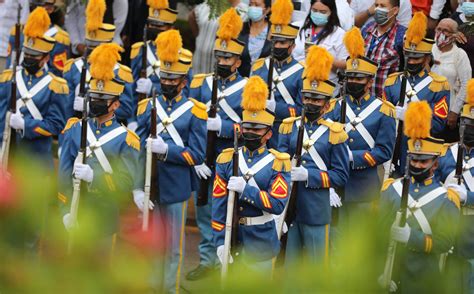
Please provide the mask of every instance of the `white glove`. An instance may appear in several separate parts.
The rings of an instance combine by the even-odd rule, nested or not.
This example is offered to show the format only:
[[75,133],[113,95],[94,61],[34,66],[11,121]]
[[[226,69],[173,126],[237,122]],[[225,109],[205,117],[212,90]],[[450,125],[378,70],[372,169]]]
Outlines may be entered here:
[[132,131],[135,132],[138,126],[137,122],[135,121],[131,121],[133,122],[128,123],[127,128]]
[[211,177],[212,173],[211,169],[204,163],[203,164],[194,166],[194,168],[197,174],[200,179],[207,179]]
[[330,200],[330,206],[333,207],[341,207],[342,205],[341,199],[337,193],[336,193],[334,188],[331,188],[329,189],[330,195],[329,194]]
[[79,179],[89,183],[91,183],[93,179],[94,172],[91,167],[88,164],[76,163],[74,164],[73,173],[76,179]]
[[151,140],[151,150],[153,153],[162,154],[166,154],[168,149],[168,144],[164,142],[164,140],[160,137],[162,136],[157,136],[157,138],[156,139],[152,139],[150,138],[146,141]]
[[275,111],[276,105],[276,101],[273,99],[269,99],[271,100],[267,100],[266,104],[266,108],[273,112]]
[[291,180],[292,182],[301,181],[306,181],[308,178],[308,170],[302,166],[298,166],[300,167],[292,167],[291,172]]
[[24,130],[25,123],[22,115],[18,110],[16,113],[12,113],[10,117],[10,126],[15,129],[18,130]]
[[73,229],[75,225],[72,220],[71,217],[70,213],[68,213],[63,216],[63,224],[65,228],[68,232]]
[[[143,212],[144,208],[144,205],[145,195],[144,191],[140,190],[136,189],[138,190],[133,190],[133,198],[136,205],[141,212]],[[153,202],[150,199],[148,204],[149,208],[149,210],[153,210],[154,206]]]
[[404,227],[401,227],[397,225],[392,225],[391,230],[391,238],[396,241],[402,243],[406,244],[408,241],[411,233],[411,229],[408,225],[408,223],[406,223]]
[[[389,288],[389,292],[393,293],[397,291],[398,287],[396,283],[392,280],[390,282]],[[383,288],[387,287],[384,284],[384,279],[383,274],[378,277],[378,284]]]
[[207,130],[209,131],[213,131],[220,132],[221,130],[222,125],[222,121],[219,115],[215,115],[217,116],[215,118],[211,118],[209,117],[207,121]]
[[405,107],[399,106],[395,106],[396,114],[396,118],[399,120],[404,121],[405,115],[405,113],[407,109],[406,105]]
[[[221,264],[223,264],[224,256],[224,245],[221,245],[217,247],[217,255]],[[233,259],[231,254],[229,252],[229,263],[231,264],[233,263]]]
[[227,187],[228,189],[234,191],[238,193],[242,193],[244,190],[247,183],[243,177],[237,177],[233,176],[231,177],[230,177]]
[[74,100],[73,107],[74,110],[76,111],[83,112],[84,110],[84,97],[78,96],[76,96]]
[[347,148],[347,149],[349,157],[350,162],[353,162],[353,154],[348,145]]
[[141,78],[137,81],[137,85],[136,92],[144,94],[150,94],[153,84],[152,81],[148,78]]
[[462,204],[463,204],[466,202],[467,198],[467,190],[464,184],[459,185],[456,183],[449,183],[445,186],[447,190],[449,188],[457,192],[458,193]]

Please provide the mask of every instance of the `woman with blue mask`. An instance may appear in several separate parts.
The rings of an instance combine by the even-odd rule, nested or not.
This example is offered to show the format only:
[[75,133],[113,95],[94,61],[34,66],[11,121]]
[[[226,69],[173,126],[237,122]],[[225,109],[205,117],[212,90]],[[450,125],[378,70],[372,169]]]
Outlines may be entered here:
[[457,43],[458,47],[464,50],[467,54],[470,61],[472,72],[472,76],[474,76],[474,0],[466,0],[462,2],[460,1],[459,7],[456,11],[451,17],[453,19],[457,22],[458,26],[458,33],[454,36]]
[[[348,54],[343,44],[344,30],[341,28],[335,0],[311,0],[311,9],[299,34],[296,40],[296,46],[292,56],[299,61],[304,61],[306,54],[306,49],[311,45],[318,45],[327,49],[334,58],[333,65],[329,79],[338,86],[337,70],[345,70],[345,61]],[[336,87],[334,95],[338,93],[340,87]]]
[[244,25],[239,39],[246,44],[246,46],[242,54],[241,61],[242,59],[242,64],[239,69],[239,73],[243,76],[248,77],[250,73],[252,63],[256,61],[257,59],[269,56],[271,51],[271,42],[268,36],[270,25],[267,17],[270,11],[272,0],[249,0],[249,5],[247,13],[248,21]]

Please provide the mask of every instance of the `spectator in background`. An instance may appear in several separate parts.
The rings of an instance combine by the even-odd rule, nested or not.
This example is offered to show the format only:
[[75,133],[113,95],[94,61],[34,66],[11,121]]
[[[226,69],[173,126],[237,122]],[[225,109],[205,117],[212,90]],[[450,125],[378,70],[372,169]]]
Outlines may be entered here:
[[[337,14],[340,22],[340,26],[346,31],[354,26],[354,13],[349,4],[347,0],[336,0]],[[306,19],[310,12],[312,3],[311,4],[311,0],[293,0],[294,10],[292,18],[292,22],[295,22],[297,26],[302,27]]]
[[[350,5],[355,15],[355,25],[359,27],[363,27],[366,23],[374,20],[375,8],[375,0],[351,0]],[[412,5],[410,0],[400,0],[399,11],[397,16],[397,20],[402,26],[407,27],[409,22],[412,17]]]
[[246,44],[241,58],[242,64],[239,69],[240,74],[245,77],[248,77],[250,73],[252,63],[256,61],[257,59],[269,56],[271,52],[271,42],[269,38],[270,26],[267,17],[271,9],[272,0],[250,0],[247,16],[248,16],[248,21],[244,23],[242,32],[239,37],[240,40]]
[[406,27],[402,26],[396,18],[399,12],[400,0],[375,0],[375,8],[374,19],[366,24],[362,29],[362,34],[365,40],[366,56],[379,64],[375,79],[375,83],[373,84],[371,94],[377,97],[382,97],[384,82],[389,74],[402,70],[404,61],[403,44]]
[[458,11],[453,14],[451,18],[455,20],[459,26],[458,33],[456,36],[456,40],[458,43],[460,48],[464,50],[467,54],[470,61],[471,69],[473,70],[472,75],[474,77],[474,0],[468,0],[459,5]]
[[439,20],[447,1],[445,0],[426,0],[418,1],[412,0],[412,7],[413,13],[421,11],[428,17],[428,30],[434,30]]
[[[195,50],[193,56],[193,73],[196,74],[209,73],[214,71],[213,67],[213,55],[214,43],[216,36],[216,32],[218,28],[218,22],[217,18],[209,19],[210,9],[209,5],[205,2],[198,5],[189,13],[188,20],[189,24],[195,38]],[[228,0],[231,5],[235,7],[244,22],[247,21],[247,15],[248,5],[239,0]]]
[[468,81],[472,76],[472,71],[467,54],[464,50],[459,48],[454,42],[454,37],[458,31],[458,24],[452,19],[447,18],[440,21],[436,28],[435,43],[432,49],[434,64],[432,68],[433,72],[446,77],[450,85],[450,100],[449,111],[447,119],[447,124],[450,129],[446,131],[446,135],[452,135],[445,139],[449,142],[456,142],[459,134],[460,133],[451,131],[456,128],[459,114],[464,104],[466,96],[466,86]]
[[[329,51],[334,58],[333,66],[330,75],[330,80],[338,86],[338,81],[336,73],[338,69],[342,70],[345,69],[346,61],[348,54],[344,45],[343,40],[345,32],[340,26],[336,5],[334,0],[312,0],[311,11],[304,24],[295,42],[296,46],[293,52],[293,56],[296,60],[303,61],[305,58],[305,47],[310,44],[318,45],[323,47]],[[335,93],[338,93],[338,88],[336,88]]]
[[4,70],[5,68],[7,56],[9,55],[8,42],[10,34],[11,29],[15,24],[17,20],[17,11],[19,3],[22,7],[20,21],[23,25],[25,23],[27,18],[29,14],[29,4],[28,0],[0,0],[0,72]]

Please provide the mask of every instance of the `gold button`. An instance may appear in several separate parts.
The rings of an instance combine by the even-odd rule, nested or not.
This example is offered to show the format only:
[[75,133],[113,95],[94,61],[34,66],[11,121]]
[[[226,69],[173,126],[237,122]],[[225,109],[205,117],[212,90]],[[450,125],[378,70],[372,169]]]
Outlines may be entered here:
[[252,201],[250,202],[253,204],[256,202]]
[[306,164],[306,161],[302,161],[302,164]]
[[219,112],[220,110],[219,106],[217,109],[216,107],[216,112]]
[[353,138],[350,138],[349,142],[351,143],[355,140]]
[[307,131],[310,133],[313,133],[313,131],[311,130]]
[[100,134],[100,130],[96,130],[96,134]]
[[465,156],[465,160],[469,160],[471,158],[469,156]]
[[170,108],[169,106],[167,109],[168,112],[172,110],[171,106]]
[[248,160],[247,158],[247,162],[249,162],[249,163],[253,161],[249,158]]
[[163,133],[167,133],[167,130],[165,129],[164,128]]
[[243,211],[243,207],[239,207],[239,210],[242,211]]
[[361,108],[359,107],[357,107],[357,110],[361,110]]
[[415,188],[417,189],[414,189],[414,192],[419,192],[419,189]]

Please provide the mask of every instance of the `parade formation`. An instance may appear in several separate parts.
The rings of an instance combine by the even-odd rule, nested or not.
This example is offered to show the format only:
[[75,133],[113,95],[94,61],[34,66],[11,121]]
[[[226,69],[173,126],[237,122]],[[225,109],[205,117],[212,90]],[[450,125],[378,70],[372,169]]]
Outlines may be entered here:
[[[271,1],[249,0],[245,18],[240,9],[230,7],[217,16],[213,43],[211,72],[196,72],[193,68],[193,52],[183,47],[188,36],[177,28],[178,11],[166,0],[147,0],[147,15],[141,41],[130,45],[125,59],[125,47],[114,42],[117,26],[106,22],[106,0],[85,0],[85,28],[85,49],[81,55],[73,55],[68,33],[50,19],[57,1],[30,1],[29,7],[18,7],[17,23],[10,31],[6,68],[0,76],[0,102],[1,166],[13,179],[20,157],[39,161],[44,170],[45,185],[56,188],[55,208],[47,214],[61,224],[67,239],[67,256],[73,256],[78,250],[79,227],[88,220],[97,226],[93,238],[98,252],[107,252],[128,239],[123,236],[123,210],[134,211],[134,217],[141,222],[140,230],[163,242],[159,261],[149,260],[154,272],[147,278],[146,293],[179,293],[185,255],[184,240],[189,205],[193,205],[200,237],[198,267],[186,275],[187,280],[199,280],[214,272],[220,282],[213,290],[232,291],[226,281],[240,269],[277,281],[303,264],[323,272],[336,268],[351,275],[340,248],[347,248],[354,232],[362,231],[378,240],[374,246],[364,245],[373,254],[372,269],[362,289],[342,289],[346,292],[470,293],[474,292],[474,79],[470,79],[464,88],[465,100],[452,129],[448,128],[453,97],[449,80],[433,70],[432,46],[441,46],[440,33],[431,26],[432,16],[416,10],[404,33],[399,69],[380,80],[386,68],[370,57],[374,46],[389,44],[380,38],[395,38],[395,33],[384,34],[366,43],[366,31],[355,26],[345,32],[338,49],[347,53],[342,64],[331,46],[314,41],[328,20],[326,0],[311,1],[311,12],[304,23],[293,20],[293,13],[304,1],[278,0]],[[382,7],[386,1],[375,0],[375,23],[382,26],[395,21]],[[306,38],[302,62],[292,56],[304,30],[315,36]],[[266,31],[253,36],[249,23],[264,19],[269,22]],[[252,60],[249,77],[239,70],[250,54]],[[19,23],[22,8],[31,10],[25,24]],[[268,54],[253,54],[257,50],[269,50]],[[290,284],[280,290],[292,292]],[[364,272],[364,264],[357,264],[357,269]]]

